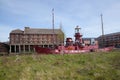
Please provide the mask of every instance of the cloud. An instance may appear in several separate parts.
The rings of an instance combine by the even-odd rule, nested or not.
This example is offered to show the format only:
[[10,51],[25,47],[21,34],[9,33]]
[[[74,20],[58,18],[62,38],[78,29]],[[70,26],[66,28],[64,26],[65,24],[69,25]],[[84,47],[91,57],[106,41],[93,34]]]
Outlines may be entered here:
[[[1,15],[0,22],[3,24],[0,24],[1,25],[1,30],[2,30],[6,29],[2,27],[7,25],[7,28],[11,30],[7,30],[8,32],[16,28],[23,28],[24,26],[28,26],[36,28],[52,28],[52,8],[54,8],[55,18],[55,28],[59,28],[60,22],[62,22],[63,28],[64,31],[67,37],[74,37],[74,29],[78,24],[82,29],[83,37],[99,37],[97,36],[101,35],[101,29],[100,14],[103,13],[104,25],[106,35],[108,33],[116,32],[120,31],[119,25],[120,25],[119,20],[120,22],[120,1],[116,0],[94,0],[90,1],[92,0],[55,0],[0,0],[0,12],[1,10],[0,17]],[[8,36],[9,33],[1,32],[4,34]],[[9,26],[13,26],[14,27],[9,27]]]

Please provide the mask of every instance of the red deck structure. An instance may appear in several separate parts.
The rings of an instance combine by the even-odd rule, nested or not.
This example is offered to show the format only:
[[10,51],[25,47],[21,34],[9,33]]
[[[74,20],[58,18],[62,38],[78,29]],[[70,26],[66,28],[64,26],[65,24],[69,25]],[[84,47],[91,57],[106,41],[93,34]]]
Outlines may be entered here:
[[[80,29],[78,25],[75,29],[75,33],[74,38],[75,36],[75,41],[72,40],[72,38],[66,38],[66,44],[65,45],[57,46],[58,47],[53,49],[51,48],[45,48],[37,46],[35,46],[35,49],[38,54],[44,54],[42,53],[49,54],[54,53],[59,54],[64,53],[68,54],[66,53],[80,53],[89,52],[98,51],[101,50],[102,52],[102,49],[100,49],[98,50],[98,45],[94,44],[90,45],[85,45],[82,40],[82,34],[80,32],[81,27]],[[103,52],[104,51],[108,51],[112,49],[110,48],[107,48],[103,49]]]

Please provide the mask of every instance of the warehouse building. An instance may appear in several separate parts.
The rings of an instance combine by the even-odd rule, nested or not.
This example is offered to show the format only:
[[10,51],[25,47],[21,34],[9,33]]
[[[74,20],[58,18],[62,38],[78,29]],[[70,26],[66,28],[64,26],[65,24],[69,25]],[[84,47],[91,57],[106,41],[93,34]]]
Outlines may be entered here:
[[14,30],[11,31],[9,36],[10,40],[10,53],[13,52],[17,53],[18,52],[29,52],[34,51],[34,46],[38,45],[36,46],[38,46],[51,48],[53,45],[56,46],[62,44],[60,43],[64,43],[64,34],[62,30],[60,29],[53,29],[55,30],[51,29],[39,29],[35,28],[25,27],[25,29],[23,30],[18,29]]

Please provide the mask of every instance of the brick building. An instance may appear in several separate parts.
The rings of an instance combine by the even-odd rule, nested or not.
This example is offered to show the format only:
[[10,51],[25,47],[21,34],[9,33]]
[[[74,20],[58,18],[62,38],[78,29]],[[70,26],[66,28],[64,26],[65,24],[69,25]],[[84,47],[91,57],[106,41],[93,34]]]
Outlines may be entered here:
[[116,33],[107,34],[103,36],[98,37],[98,41],[99,47],[107,47],[111,46],[120,47],[120,32],[116,32]]
[[34,51],[34,46],[37,45],[43,47],[49,47],[49,48],[53,46],[53,45],[56,46],[62,43],[64,43],[64,34],[62,30],[60,29],[53,29],[55,30],[51,29],[39,29],[27,27],[25,27],[24,31],[19,29],[14,30],[10,32],[10,38],[9,36],[10,40],[10,53],[13,52],[29,52]]
[[9,53],[9,45],[5,43],[0,42],[0,55],[7,54]]

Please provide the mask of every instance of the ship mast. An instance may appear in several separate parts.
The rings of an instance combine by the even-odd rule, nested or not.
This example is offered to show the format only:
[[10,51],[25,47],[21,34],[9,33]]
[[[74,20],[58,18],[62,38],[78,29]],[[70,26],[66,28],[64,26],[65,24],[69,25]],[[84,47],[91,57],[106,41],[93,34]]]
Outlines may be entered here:
[[55,40],[54,33],[55,35],[54,30],[54,7],[52,10],[52,22],[53,34],[53,49],[54,47],[54,42]]
[[101,13],[101,22],[102,34],[102,47],[104,47],[104,32],[103,21],[103,15]]
[[103,15],[101,13],[101,21],[102,33],[102,37],[104,35],[104,31],[103,24]]

